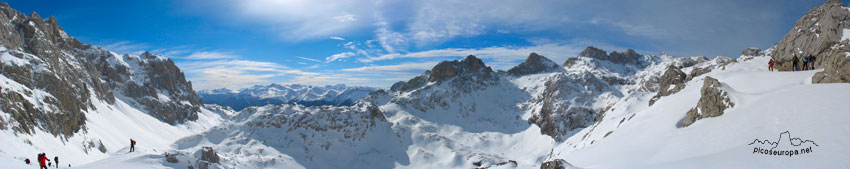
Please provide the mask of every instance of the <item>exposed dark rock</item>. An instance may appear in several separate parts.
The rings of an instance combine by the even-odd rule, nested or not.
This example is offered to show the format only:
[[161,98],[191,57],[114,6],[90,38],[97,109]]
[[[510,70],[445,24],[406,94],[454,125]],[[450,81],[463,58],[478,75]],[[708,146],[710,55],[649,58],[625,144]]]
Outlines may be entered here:
[[472,55],[468,55],[465,59],[461,60],[448,61],[444,61],[438,64],[432,68],[430,77],[427,81],[432,82],[440,83],[457,76],[474,76],[484,78],[489,78],[493,76],[493,70],[489,67],[484,64],[483,61]]
[[563,69],[559,65],[545,57],[535,53],[531,53],[524,62],[508,70],[507,72],[512,75],[517,76],[547,72],[553,72],[558,71]]
[[105,146],[102,142],[102,141],[99,140],[98,146],[98,150],[102,153],[106,153],[107,152],[107,148]]
[[163,155],[166,157],[166,161],[170,163],[177,163],[180,161],[176,158],[176,154],[167,153],[167,152]]
[[[568,132],[589,126],[593,123],[598,111],[592,109],[590,105],[576,104],[574,102],[584,102],[594,99],[597,95],[607,91],[615,91],[607,83],[597,78],[589,73],[581,75],[573,75],[559,74],[554,76],[546,82],[544,92],[539,96],[533,98],[528,102],[541,105],[540,110],[536,110],[528,120],[531,123],[538,125],[541,129],[541,133],[552,137],[557,141],[562,141],[569,137]],[[582,93],[577,95],[575,93]]]
[[671,95],[676,93],[685,87],[685,82],[687,82],[688,76],[677,67],[673,65],[669,65],[663,75],[659,79],[659,88],[657,94],[650,99],[649,104],[651,106],[658,100],[662,97]]
[[390,87],[390,91],[392,92],[396,92],[400,91],[402,86],[403,86],[408,82],[402,81],[400,81],[395,83]]
[[748,48],[743,51],[742,51],[741,55],[746,56],[760,56],[764,55],[764,52],[760,49],[751,47],[749,48]]
[[406,82],[399,87],[398,91],[405,92],[422,87],[423,86],[428,83],[428,79],[431,74],[431,70],[427,70],[422,74],[411,79]]
[[726,109],[734,107],[735,103],[732,102],[728,95],[728,92],[721,88],[722,84],[716,79],[709,76],[705,76],[703,87],[701,89],[701,96],[698,102],[696,107],[689,110],[686,115],[682,122],[681,127],[686,127],[692,124],[696,121],[700,119],[711,117],[715,117],[723,115]]
[[688,75],[686,81],[689,81],[698,76],[702,75],[706,73],[708,73],[712,70],[708,67],[701,67],[703,68],[698,67],[694,67]]
[[845,53],[850,51],[850,45],[841,45],[830,51],[826,56],[835,56],[833,57],[828,57],[824,58],[818,57],[815,59],[817,63],[821,64],[817,66],[823,66],[824,71],[815,73],[812,78],[812,83],[850,83],[850,57]]
[[206,161],[212,163],[218,163],[220,162],[220,158],[218,154],[216,153],[212,147],[202,147],[202,151],[200,160]]
[[[630,64],[637,64],[642,56],[632,49],[628,49],[624,52],[619,52],[615,51],[608,54],[605,53],[606,51],[590,46],[588,46],[584,51],[580,53],[578,57],[586,57],[609,61],[613,63]],[[564,64],[565,67],[571,65],[569,58]]]
[[566,167],[572,167],[572,165],[562,159],[554,159],[556,160],[548,161],[544,162],[541,166],[540,168],[543,169],[566,169]]

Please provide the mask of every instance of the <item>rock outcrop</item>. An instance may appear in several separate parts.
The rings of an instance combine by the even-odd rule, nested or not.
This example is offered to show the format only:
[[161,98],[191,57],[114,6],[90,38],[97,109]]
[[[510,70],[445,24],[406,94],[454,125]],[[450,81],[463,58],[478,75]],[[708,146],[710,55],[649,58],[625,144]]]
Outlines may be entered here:
[[461,60],[448,61],[444,61],[438,64],[431,69],[418,76],[411,79],[405,83],[401,84],[398,88],[399,91],[406,92],[423,87],[424,86],[429,83],[441,84],[448,81],[451,86],[467,93],[473,90],[480,89],[496,82],[499,78],[497,74],[488,66],[483,63],[483,61],[472,55],[470,55]]
[[554,159],[556,160],[548,161],[544,162],[541,166],[540,168],[543,169],[566,169],[573,168],[573,166],[569,163],[562,159]]
[[524,62],[506,71],[510,74],[514,76],[520,76],[524,75],[542,73],[546,72],[550,72],[563,71],[563,70],[559,65],[545,57],[537,54],[538,53],[531,53]]
[[568,133],[591,125],[601,110],[595,110],[587,103],[592,103],[595,98],[604,93],[617,90],[610,86],[604,81],[596,77],[590,73],[582,74],[558,74],[551,77],[545,84],[545,88],[542,94],[531,99],[529,102],[535,105],[540,105],[540,109],[535,111],[528,120],[531,123],[538,125],[541,129],[541,133],[552,137],[558,141],[562,141],[569,137]]
[[770,56],[777,62],[775,68],[780,71],[791,71],[791,60],[794,55],[800,57],[815,56],[815,67],[818,68],[824,67],[824,71],[818,73],[812,77],[813,83],[833,83],[837,82],[846,83],[850,81],[850,66],[846,52],[850,52],[850,50],[846,47],[850,42],[844,34],[850,32],[850,10],[846,9],[840,0],[828,0],[827,2],[812,9],[797,21],[793,27],[774,48]]
[[723,84],[716,79],[706,75],[703,86],[701,89],[701,96],[696,106],[688,111],[680,126],[682,127],[686,127],[692,124],[697,120],[710,117],[715,117],[723,115],[725,110],[734,107],[735,103],[732,102],[728,95],[728,92],[722,88]]
[[685,87],[685,83],[688,81],[688,76],[678,68],[673,65],[669,65],[663,75],[659,79],[659,88],[657,94],[650,99],[649,104],[651,107],[656,101],[662,97],[671,95],[676,93]]
[[220,158],[218,154],[216,153],[212,147],[208,147],[204,146],[206,147],[202,147],[200,160],[203,160],[212,163],[220,163]]
[[743,56],[763,56],[765,53],[760,49],[752,47],[746,49],[740,54]]
[[[578,55],[578,57],[587,57],[596,59],[609,61],[613,63],[624,64],[635,64],[639,62],[642,56],[632,49],[628,49],[624,52],[620,52],[614,51],[609,54],[606,54],[605,51],[592,46],[588,46],[587,48]],[[569,66],[571,62],[569,58],[562,66]]]

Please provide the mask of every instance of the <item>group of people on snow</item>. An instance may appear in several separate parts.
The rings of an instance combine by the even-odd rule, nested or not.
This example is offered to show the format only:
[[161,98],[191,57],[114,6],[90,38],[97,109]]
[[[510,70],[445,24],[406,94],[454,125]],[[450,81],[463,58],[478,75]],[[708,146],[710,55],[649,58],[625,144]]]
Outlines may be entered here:
[[[811,55],[807,57],[802,57],[802,68],[799,64],[800,60],[797,55],[793,55],[793,58],[791,59],[792,65],[792,71],[808,70],[812,70],[815,69],[815,61],[816,57],[812,55]],[[769,71],[773,71],[774,65],[776,63],[772,57],[768,63],[768,67]]]
[[[39,168],[42,169],[46,169],[49,167],[53,167],[53,163],[56,163],[55,167],[59,169],[59,160],[58,156],[55,156],[52,162],[51,161],[46,155],[47,154],[42,152],[37,155],[37,160],[39,164]],[[130,141],[130,152],[132,152],[135,150],[135,146],[136,142],[135,140],[131,138]],[[31,159],[27,158],[23,161],[28,165],[31,163]],[[71,167],[70,163],[67,167]]]
[[[53,163],[50,160],[46,155],[46,153],[39,153],[37,156],[37,160],[39,163],[39,168],[42,169],[46,169],[49,167],[53,167]],[[53,162],[57,163],[56,164],[55,167],[58,168],[59,166],[59,160],[58,156],[55,156]],[[31,162],[29,158],[24,159],[25,163],[29,165]],[[70,168],[70,163],[69,166]]]

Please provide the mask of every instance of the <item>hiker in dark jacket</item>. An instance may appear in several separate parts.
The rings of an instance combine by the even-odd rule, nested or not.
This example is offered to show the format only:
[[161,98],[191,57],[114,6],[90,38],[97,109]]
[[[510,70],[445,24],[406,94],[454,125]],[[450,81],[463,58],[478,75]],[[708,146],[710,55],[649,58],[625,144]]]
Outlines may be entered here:
[[811,69],[815,69],[815,56],[811,55],[813,56],[810,56],[809,60],[810,64],[809,68]]
[[60,167],[59,166],[59,160],[58,156],[56,156],[54,157],[54,161],[56,164],[56,168]]
[[797,56],[795,54],[792,59],[792,71],[796,71],[800,69],[798,69],[798,64],[799,60]]
[[135,150],[134,147],[136,143],[136,141],[132,139],[130,139],[130,144],[131,144],[130,148],[130,152],[133,152]]

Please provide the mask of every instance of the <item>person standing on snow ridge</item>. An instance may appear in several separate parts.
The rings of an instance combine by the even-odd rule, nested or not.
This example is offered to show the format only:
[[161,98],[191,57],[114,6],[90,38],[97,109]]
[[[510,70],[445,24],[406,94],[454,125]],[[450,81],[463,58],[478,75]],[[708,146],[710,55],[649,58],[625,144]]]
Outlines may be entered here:
[[802,66],[803,68],[801,69],[805,70],[809,70],[809,66],[808,68],[809,62],[809,57],[803,57],[803,66]]
[[54,161],[56,164],[56,168],[60,167],[59,166],[59,160],[58,156],[56,156],[54,157]]
[[768,66],[769,70],[769,71],[773,71],[773,69],[775,61],[771,58],[769,62],[768,61],[769,67]]
[[796,71],[800,70],[798,68],[798,64],[799,60],[797,56],[795,54],[792,59],[792,71]]
[[131,138],[130,141],[131,146],[130,147],[130,152],[133,152],[134,151],[134,147],[136,143],[136,141]]
[[809,60],[810,64],[809,68],[811,69],[815,69],[815,56],[813,55],[811,55]]
[[45,153],[41,153],[40,155],[39,153],[38,160],[40,165],[40,169],[48,169],[46,165],[46,161],[50,161],[46,156],[46,154]]

